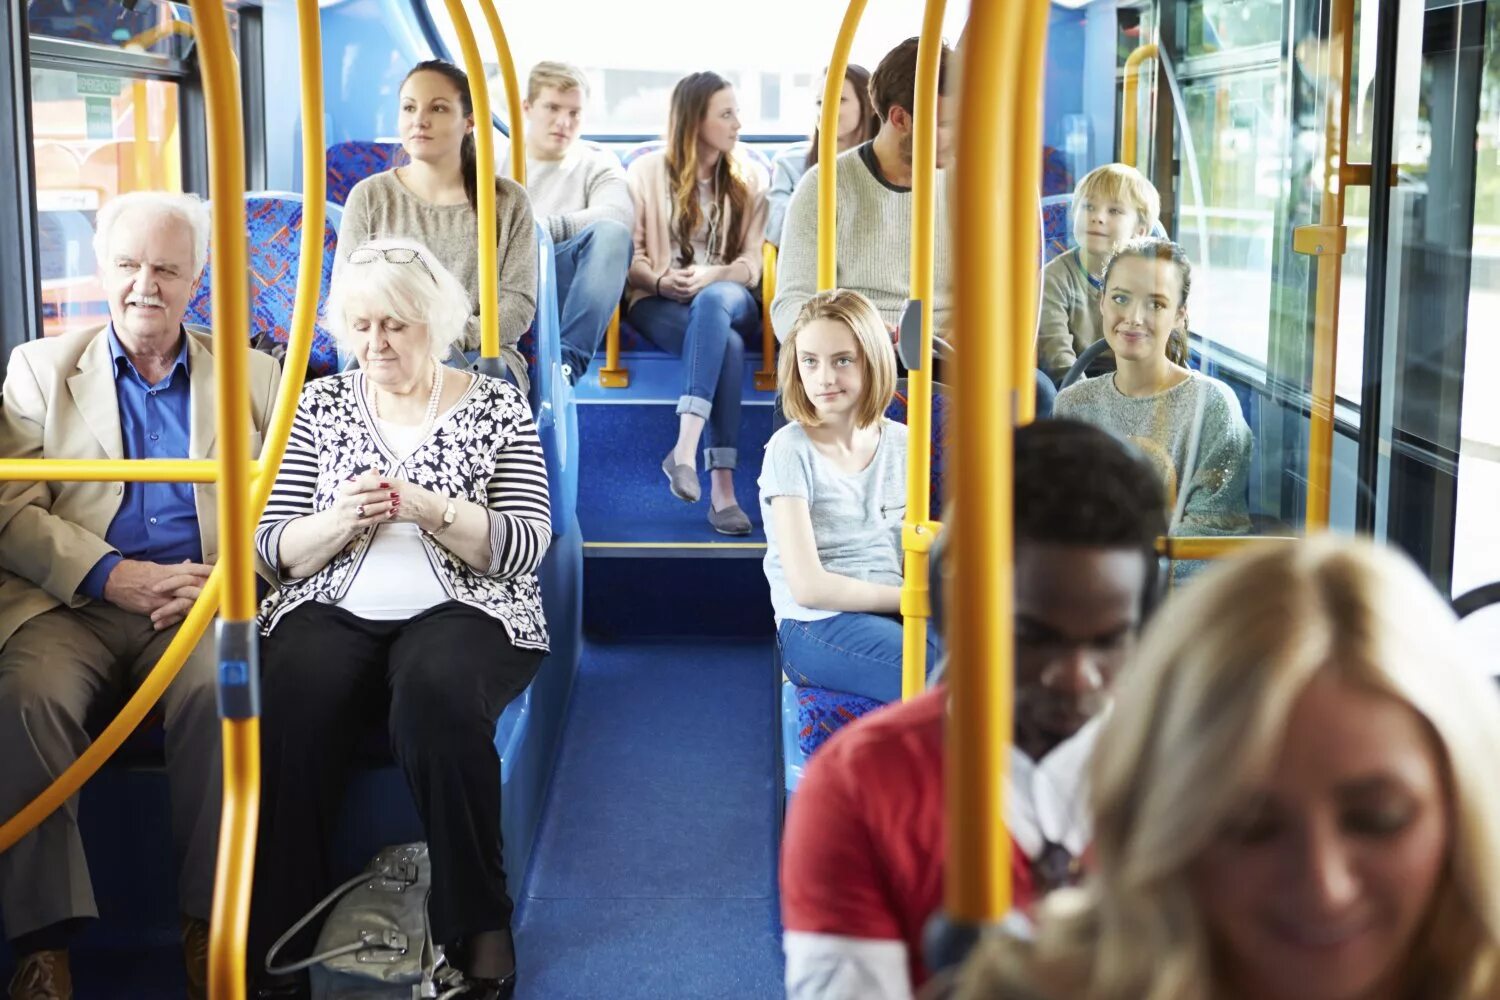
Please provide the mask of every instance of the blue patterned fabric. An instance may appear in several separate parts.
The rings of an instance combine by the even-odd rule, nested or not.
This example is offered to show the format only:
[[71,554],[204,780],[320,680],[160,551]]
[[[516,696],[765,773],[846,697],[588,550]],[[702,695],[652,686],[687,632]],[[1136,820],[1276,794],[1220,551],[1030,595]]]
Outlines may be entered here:
[[367,141],[345,141],[329,147],[326,154],[327,186],[326,196],[328,201],[338,205],[344,205],[353,186],[361,180],[390,168],[402,148],[399,143],[387,143]]
[[1044,264],[1067,250],[1070,243],[1070,228],[1069,211],[1071,200],[1071,194],[1045,197],[1041,203],[1041,211],[1043,235],[1042,246],[1042,260]]
[[[280,358],[285,354],[295,301],[302,226],[302,203],[299,196],[288,194],[247,194],[246,205],[250,276],[250,338],[253,346]],[[312,378],[338,371],[337,349],[331,334],[320,322],[315,324],[307,372]],[[212,249],[208,263],[186,314],[185,323],[212,327],[211,302],[213,264]],[[324,228],[322,273],[319,288],[319,304],[327,300],[336,246],[338,209],[330,206]]]
[[[934,518],[938,518],[942,510],[942,485],[945,467],[946,449],[946,431],[950,402],[943,392],[934,392],[931,430],[930,501],[930,510]],[[885,411],[885,417],[905,425],[908,420],[908,403],[903,391],[898,391]]]
[[1072,193],[1075,182],[1062,151],[1050,146],[1044,146],[1042,152],[1043,165],[1042,194],[1046,196]]
[[818,688],[798,687],[796,691],[797,703],[797,740],[799,749],[809,756],[839,729],[858,718],[882,706],[881,702],[855,695]]

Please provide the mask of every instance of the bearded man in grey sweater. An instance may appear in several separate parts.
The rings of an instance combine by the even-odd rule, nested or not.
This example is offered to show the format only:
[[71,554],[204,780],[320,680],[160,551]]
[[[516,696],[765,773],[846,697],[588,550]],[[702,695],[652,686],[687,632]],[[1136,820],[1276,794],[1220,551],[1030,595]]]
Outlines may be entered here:
[[[581,70],[568,64],[548,61],[539,63],[531,70],[523,110],[526,116],[527,189],[535,214],[554,241],[559,317],[565,375],[574,383],[586,372],[622,294],[633,251],[634,208],[624,172],[612,152],[578,139],[590,86]],[[500,174],[510,174],[509,156],[501,158]]]

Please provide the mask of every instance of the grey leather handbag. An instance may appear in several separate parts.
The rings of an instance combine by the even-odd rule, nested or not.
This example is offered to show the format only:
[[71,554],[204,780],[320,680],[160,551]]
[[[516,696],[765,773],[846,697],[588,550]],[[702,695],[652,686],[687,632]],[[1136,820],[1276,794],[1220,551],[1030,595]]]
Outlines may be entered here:
[[[275,976],[309,969],[313,1000],[447,1000],[463,991],[462,973],[447,964],[441,948],[432,941],[427,906],[432,874],[426,843],[414,843],[385,848],[376,855],[364,872],[337,887],[277,940],[265,957],[265,969]],[[278,953],[296,934],[332,906],[318,939],[315,954],[296,962],[276,964]]]

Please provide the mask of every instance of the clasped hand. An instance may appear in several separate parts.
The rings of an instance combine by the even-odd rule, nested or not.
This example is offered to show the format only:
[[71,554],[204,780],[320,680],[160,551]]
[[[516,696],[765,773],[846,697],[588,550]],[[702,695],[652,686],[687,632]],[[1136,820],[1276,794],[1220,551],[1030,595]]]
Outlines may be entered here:
[[341,485],[338,497],[330,509],[338,525],[347,538],[352,538],[363,531],[383,523],[413,523],[421,525],[432,504],[435,494],[412,483],[386,476],[372,470],[354,477]]
[[124,558],[114,566],[105,583],[103,595],[106,601],[127,611],[150,616],[154,628],[159,631],[176,625],[183,619],[200,594],[212,570],[212,566],[188,561],[175,564],[161,564]]
[[659,285],[660,293],[663,297],[680,302],[689,302],[700,292],[716,279],[715,274],[716,268],[705,266],[691,265],[685,268],[670,268],[663,275]]

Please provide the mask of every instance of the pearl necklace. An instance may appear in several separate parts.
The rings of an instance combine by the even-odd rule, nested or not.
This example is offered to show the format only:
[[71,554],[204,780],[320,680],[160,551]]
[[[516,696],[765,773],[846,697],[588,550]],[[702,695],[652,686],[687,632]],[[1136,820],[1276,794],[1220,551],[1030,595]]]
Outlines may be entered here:
[[[431,389],[429,399],[418,440],[424,440],[436,421],[443,382],[443,365],[434,361]],[[380,420],[378,401],[378,392],[373,385],[369,385],[369,398],[372,414],[376,421]]]

